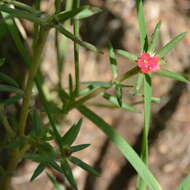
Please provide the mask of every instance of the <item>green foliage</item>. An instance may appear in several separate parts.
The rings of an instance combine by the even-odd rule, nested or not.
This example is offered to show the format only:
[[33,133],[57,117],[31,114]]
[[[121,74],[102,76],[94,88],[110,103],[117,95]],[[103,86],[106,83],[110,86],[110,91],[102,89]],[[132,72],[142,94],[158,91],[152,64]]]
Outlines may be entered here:
[[[154,102],[160,102],[159,98],[152,97],[152,86],[151,82],[154,74],[187,83],[188,81],[184,76],[161,68],[166,64],[163,57],[176,46],[178,42],[184,38],[185,33],[181,33],[159,50],[157,54],[155,54],[159,40],[161,21],[156,25],[150,41],[148,43],[142,0],[136,0],[137,15],[139,26],[141,53],[145,52],[149,52],[151,56],[156,55],[160,57],[160,70],[152,74],[148,74],[142,73],[137,65],[120,75],[116,53],[131,61],[136,63],[138,56],[130,53],[126,50],[114,49],[110,43],[108,46],[109,60],[112,72],[112,81],[91,81],[81,82],[80,72],[79,45],[87,49],[96,53],[102,53],[102,51],[93,45],[80,39],[79,30],[80,20],[94,15],[102,11],[100,8],[91,6],[80,6],[80,0],[73,1],[67,0],[65,6],[65,10],[62,9],[62,0],[56,0],[54,1],[55,11],[49,14],[41,11],[41,0],[35,0],[33,7],[15,0],[2,0],[0,3],[0,10],[4,24],[0,24],[0,39],[9,31],[17,49],[28,69],[27,75],[24,73],[25,80],[21,86],[15,79],[0,71],[0,92],[8,94],[7,98],[1,100],[0,109],[0,121],[5,130],[6,136],[5,141],[0,144],[0,150],[7,150],[11,155],[7,163],[8,173],[13,174],[18,164],[24,158],[39,163],[32,175],[31,181],[35,180],[43,171],[49,168],[58,172],[67,180],[72,189],[77,189],[77,183],[74,178],[70,164],[74,164],[86,171],[96,176],[100,176],[98,172],[82,160],[72,155],[73,153],[81,151],[87,148],[91,144],[85,144],[73,145],[80,131],[82,123],[82,119],[70,127],[65,134],[60,133],[60,129],[62,122],[70,111],[74,109],[78,110],[83,116],[92,122],[112,141],[137,172],[139,177],[137,187],[138,190],[146,190],[148,185],[151,190],[162,190],[159,184],[148,168],[148,139],[151,117],[151,104]],[[101,106],[121,109],[133,112],[140,112],[133,105],[142,103],[144,107],[144,124],[141,155],[139,156],[121,135],[98,115],[90,109],[86,107],[86,103],[98,96],[103,97],[108,104],[104,105],[98,102]],[[49,95],[42,89],[46,88],[46,81],[43,72],[39,72],[44,48],[48,38],[48,34],[51,29],[56,29],[55,41],[59,79],[57,89],[53,91],[57,95],[55,99],[48,100]],[[66,46],[70,42],[58,40],[61,35],[73,42],[74,47],[72,52],[74,56],[74,74],[68,74],[68,89],[62,83],[62,72],[64,65],[64,57],[67,51]],[[32,48],[27,47],[14,19],[24,19],[33,23]],[[126,88],[130,94],[140,97],[140,101],[137,102],[127,103],[123,94]],[[3,180],[0,180],[0,189],[7,190],[9,189],[11,175],[3,175]],[[38,91],[35,99],[38,95],[40,105],[30,104],[33,95],[32,91],[34,82]],[[59,190],[63,189],[53,175],[47,174],[55,189]],[[177,190],[185,190],[189,188],[189,177],[187,177]],[[10,105],[15,109],[21,107],[20,113],[14,113],[10,116],[6,113]],[[135,85],[128,85],[128,79],[137,75]],[[5,58],[0,58],[0,67],[3,67],[5,63]],[[44,123],[42,115],[48,118],[48,122]],[[0,167],[0,174],[4,172],[4,168]],[[3,30],[6,24],[8,30]],[[73,32],[68,28],[73,26]],[[81,85],[87,85],[82,90]],[[130,88],[132,88],[135,92],[131,93]]]

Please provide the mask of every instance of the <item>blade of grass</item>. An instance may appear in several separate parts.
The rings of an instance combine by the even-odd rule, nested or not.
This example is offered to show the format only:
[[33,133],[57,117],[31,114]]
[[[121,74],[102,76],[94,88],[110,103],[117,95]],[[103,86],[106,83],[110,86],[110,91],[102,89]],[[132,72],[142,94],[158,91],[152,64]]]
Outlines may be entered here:
[[15,5],[14,6],[24,10],[33,14],[38,15],[41,13],[41,12],[30,6],[28,6],[28,5],[18,1],[13,0],[9,1],[11,0],[3,0],[3,1],[8,3],[9,4]]
[[162,47],[157,55],[161,58],[163,57],[176,46],[178,42],[182,40],[185,36],[186,32],[182,33],[178,35],[175,37],[163,47]]
[[113,128],[101,118],[96,114],[92,111],[84,106],[80,106],[77,108],[79,112],[91,121],[108,137],[117,147],[134,168],[137,172],[142,178],[149,186],[152,190],[162,190],[162,189],[156,180],[147,167],[142,161],[136,153],[123,137],[119,135],[115,129]]
[[153,53],[155,52],[156,47],[158,43],[160,31],[160,28],[161,22],[158,22],[156,26],[152,35],[150,44],[148,50],[148,52]]
[[19,86],[17,82],[15,82],[17,81],[13,79],[7,75],[3,73],[0,73],[0,80],[4,81],[5,82],[18,88],[19,88]]
[[76,37],[71,33],[65,29],[65,28],[60,25],[55,25],[54,28],[55,28],[61,33],[68,38],[82,46],[88,49],[97,53],[102,53],[101,51],[91,44],[86,42],[82,41]]
[[142,52],[146,50],[147,40],[147,36],[146,27],[144,15],[143,3],[142,0],[136,0],[136,4],[137,14],[139,26],[140,36],[141,52]]
[[110,42],[108,45],[109,54],[109,58],[111,66],[113,79],[115,79],[118,75],[117,62],[114,50]]
[[175,73],[168,70],[163,69],[159,71],[154,74],[157,74],[161,76],[171,78],[177,80],[181,82],[188,83],[189,81],[181,74]]
[[131,61],[137,61],[138,57],[135,55],[128,52],[124,50],[118,49],[116,49],[115,52],[120,55],[130,60]]
[[182,182],[177,190],[189,190],[190,188],[190,175],[188,175]]
[[29,13],[26,11],[24,11],[16,9],[10,8],[6,6],[2,5],[0,5],[0,11],[8,13],[12,16],[18,18],[25,19],[32,22],[39,24],[43,24],[42,25],[46,24],[46,21],[39,17],[38,17],[33,14]]
[[84,162],[76,157],[72,156],[70,158],[69,156],[69,161],[73,163],[74,164],[75,164],[91,174],[93,174],[95,176],[99,176],[100,174],[93,168],[89,165]]
[[[67,50],[68,38],[63,35],[59,35],[59,33],[57,29],[55,32],[55,45],[56,49],[57,67],[58,79],[58,84],[61,88],[62,86],[62,75],[64,71],[65,61],[67,54]],[[68,11],[72,9],[73,1],[74,0],[66,0],[65,5],[65,11]],[[67,19],[63,25],[65,29],[69,31],[70,25],[70,19]],[[57,5],[56,12],[58,12],[60,8],[60,0],[56,0],[58,1],[56,7]]]

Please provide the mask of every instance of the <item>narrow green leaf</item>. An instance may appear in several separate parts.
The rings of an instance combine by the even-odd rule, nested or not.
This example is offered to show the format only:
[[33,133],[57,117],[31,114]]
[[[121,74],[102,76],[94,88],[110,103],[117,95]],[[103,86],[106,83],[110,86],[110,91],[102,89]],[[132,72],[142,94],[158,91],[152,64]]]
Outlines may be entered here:
[[43,24],[47,24],[46,21],[41,18],[30,13],[29,12],[17,9],[10,8],[6,6],[2,5],[0,5],[0,11],[8,13],[12,16],[18,18],[25,19],[34,23],[45,25]]
[[63,145],[68,146],[69,146],[73,143],[77,136],[80,130],[81,125],[82,123],[82,119],[80,119],[77,124],[72,126],[62,138]]
[[136,83],[136,88],[135,86],[136,93],[135,93],[137,96],[141,93],[140,92],[143,82],[144,75],[142,73],[138,73]]
[[73,81],[71,73],[69,75],[69,92],[70,96],[73,96]]
[[28,56],[29,55],[27,51],[27,49],[24,45],[20,36],[19,32],[15,23],[15,22],[10,14],[3,12],[1,12],[3,18],[12,37],[14,41],[19,52],[23,58],[27,66],[29,67],[30,63],[30,60]]
[[9,4],[15,5],[14,6],[24,10],[33,14],[40,15],[41,12],[30,6],[28,6],[28,5],[18,1],[13,0],[9,1],[11,0],[4,0],[4,2],[7,2]]
[[19,88],[19,86],[17,82],[13,79],[7,75],[3,73],[0,72],[0,80],[5,82],[18,88]]
[[69,156],[69,161],[85,170],[86,171],[96,176],[97,176],[101,175],[93,168],[92,167],[81,160],[75,157],[71,156],[70,158]]
[[[89,85],[88,87],[84,88],[79,91],[78,96],[83,96],[88,94],[94,90],[96,88],[98,88],[94,85]],[[83,82],[82,81],[82,83],[83,83]],[[85,82],[84,81],[84,83],[85,83]]]
[[64,172],[62,168],[53,160],[50,162],[48,162],[49,167],[50,166],[59,172],[64,174]]
[[16,95],[14,96],[9,98],[4,101],[3,104],[6,106],[8,106],[17,102],[24,97],[21,95]]
[[73,176],[72,171],[69,165],[65,159],[63,162],[62,160],[61,166],[64,172],[66,178],[72,187],[73,189],[77,190],[77,188],[78,190],[77,185]]
[[190,188],[190,175],[188,175],[182,182],[178,188],[177,190],[189,190]]
[[138,57],[135,55],[128,52],[124,50],[118,49],[116,49],[115,52],[120,55],[121,55],[126,58],[130,60],[131,61],[137,61]]
[[40,175],[46,167],[47,166],[43,163],[40,163],[35,170],[30,180],[31,181],[32,181]]
[[116,84],[115,88],[115,92],[118,103],[121,108],[122,106],[122,87]]
[[104,88],[109,87],[107,88],[111,87],[112,87],[113,84],[110,82],[95,81],[94,81],[84,81],[86,82],[81,82],[81,84],[90,85],[96,87],[106,87]]
[[79,13],[76,15],[75,19],[82,19],[87,18],[101,12],[103,10],[97,7],[87,6],[86,5],[86,9],[84,9]]
[[137,14],[139,26],[140,35],[141,49],[142,53],[145,49],[147,44],[147,38],[146,27],[144,15],[143,3],[142,0],[136,0],[136,4]]
[[60,25],[56,25],[53,27],[57,29],[57,30],[68,38],[75,42],[76,43],[77,43],[82,46],[88,49],[97,53],[102,53],[102,51],[96,48],[96,47],[89,43],[82,41],[74,36],[74,35],[65,29]]
[[48,165],[57,171],[63,174],[64,174],[64,172],[62,168],[53,160],[54,161],[49,162]]
[[157,55],[161,58],[163,57],[176,46],[178,42],[182,40],[185,36],[186,32],[182,33],[178,35],[169,42],[163,47],[162,47]]
[[152,190],[162,190],[162,189],[156,180],[147,167],[142,161],[137,154],[122,136],[120,136],[114,128],[113,128],[101,118],[92,111],[84,106],[80,106],[76,109],[82,114],[95,124],[117,147],[123,154],[130,163],[141,177],[143,178]]
[[69,150],[71,153],[80,151],[90,146],[90,144],[80,144],[82,145],[77,145],[70,147],[70,150]]
[[114,79],[116,78],[118,74],[117,63],[117,62],[114,50],[110,42],[108,46],[109,54],[109,58],[112,70],[112,74]]
[[47,174],[48,178],[49,178],[53,185],[55,190],[64,190],[64,188],[62,188],[61,184],[58,183],[55,177],[51,175],[48,173]]
[[158,22],[156,26],[152,35],[151,41],[148,49],[148,52],[153,53],[155,52],[156,47],[158,43],[160,31],[161,20],[160,22]]
[[17,94],[22,96],[24,94],[23,90],[20,89],[12,86],[6,85],[0,85],[0,92],[13,92]]
[[[103,96],[104,98],[113,104],[118,107],[120,107],[118,102],[117,98],[108,93],[104,93]],[[140,112],[134,108],[126,103],[127,102],[122,102],[121,108],[127,110],[134,112]]]
[[161,76],[171,78],[179,81],[182,82],[188,83],[189,81],[182,75],[177,73],[171,72],[172,71],[162,69],[162,70],[159,71],[154,74],[157,74]]
[[81,7],[67,11],[63,11],[58,13],[59,14],[54,15],[54,19],[55,18],[57,22],[63,22],[67,20],[72,18],[81,12],[81,11],[86,10],[90,7],[88,6],[81,6]]
[[[61,107],[60,109],[58,105],[57,106],[55,102],[51,101],[47,101],[49,112],[49,113],[54,114],[63,114],[62,109],[61,111]],[[46,109],[42,110],[45,111],[45,110]]]

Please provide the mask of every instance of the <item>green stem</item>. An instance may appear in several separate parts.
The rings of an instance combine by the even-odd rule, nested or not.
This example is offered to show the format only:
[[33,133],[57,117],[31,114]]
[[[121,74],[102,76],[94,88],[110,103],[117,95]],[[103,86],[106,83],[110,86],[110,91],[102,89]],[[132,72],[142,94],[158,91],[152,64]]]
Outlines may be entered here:
[[[99,87],[92,91],[88,94],[81,98],[73,102],[69,105],[69,110],[70,110],[78,106],[79,105],[80,105],[92,98],[95,97],[101,93],[102,93],[106,90],[104,89],[109,89],[109,87]],[[135,67],[133,68],[124,74],[120,76],[118,76],[115,80],[119,82],[121,82],[131,77],[132,76],[133,76],[139,72],[139,71],[138,67]]]
[[[66,58],[67,52],[67,38],[64,36],[63,35],[59,36],[59,33],[56,29],[55,36],[55,43],[57,58],[57,68],[59,83],[60,88],[62,85],[61,80],[62,82],[62,75],[64,71],[64,63]],[[65,11],[68,11],[72,9],[73,0],[67,0],[66,3]],[[67,30],[69,30],[70,24],[70,19],[68,19],[64,24],[64,28]],[[57,13],[60,8],[60,2],[58,1],[56,1],[56,11]]]
[[[75,72],[75,93],[77,96],[79,91],[80,85],[80,78],[79,63],[79,46],[75,41],[74,44],[74,56]],[[73,19],[74,27],[74,34],[78,39],[79,37],[79,20],[77,19]],[[80,0],[74,0],[73,7],[73,9],[76,9],[80,7]]]
[[[147,74],[145,75],[144,76],[144,126],[142,142],[141,157],[145,164],[148,165],[148,138],[150,125],[151,113],[151,101],[152,93],[151,80],[151,76]],[[147,185],[142,178],[139,178],[138,181],[137,190],[146,190],[147,186]]]
[[[29,105],[32,94],[32,90],[35,77],[41,61],[42,54],[49,31],[49,28],[42,27],[39,33],[39,37],[38,46],[36,46],[34,51],[33,54],[32,63],[30,66],[29,75],[25,89],[25,92],[23,100],[22,108],[21,110],[19,124],[18,129],[18,133],[20,137],[24,136],[26,124],[27,119],[29,111]],[[22,158],[24,154],[28,149],[30,145],[26,145],[23,149],[16,148],[11,152],[10,159],[7,166],[6,170],[8,173],[8,175],[5,175],[1,183],[1,190],[8,190],[10,186],[11,178],[18,164]]]
[[29,75],[26,86],[24,92],[25,92],[24,96],[23,103],[20,116],[19,125],[19,134],[20,136],[24,136],[25,131],[26,121],[28,116],[29,108],[29,104],[32,94],[32,90],[34,82],[34,79],[41,61],[41,58],[45,43],[46,42],[49,30],[49,28],[41,28],[40,33],[39,41],[37,42],[38,46],[36,46],[33,55],[32,64],[29,71]]

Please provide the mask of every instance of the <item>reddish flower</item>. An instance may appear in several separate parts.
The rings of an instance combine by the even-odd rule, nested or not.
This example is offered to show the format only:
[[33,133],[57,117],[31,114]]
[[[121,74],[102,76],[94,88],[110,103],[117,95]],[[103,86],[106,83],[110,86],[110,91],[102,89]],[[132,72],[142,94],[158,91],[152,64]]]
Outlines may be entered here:
[[155,56],[152,56],[148,53],[143,53],[140,57],[137,62],[138,65],[141,70],[141,72],[146,73],[156,72],[156,71],[160,70],[160,67],[158,63],[159,61],[159,57]]

